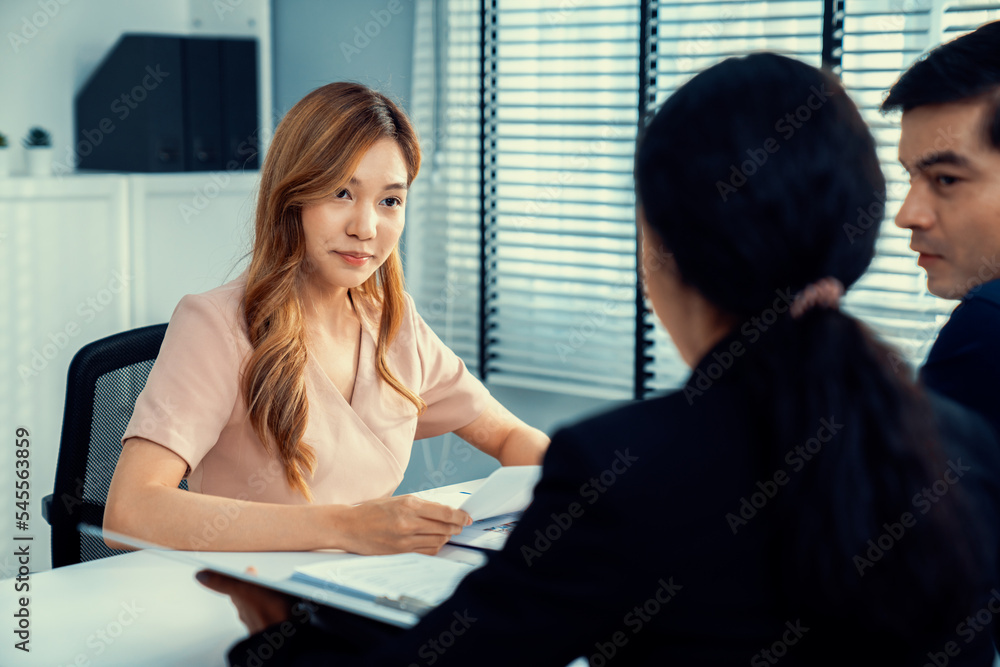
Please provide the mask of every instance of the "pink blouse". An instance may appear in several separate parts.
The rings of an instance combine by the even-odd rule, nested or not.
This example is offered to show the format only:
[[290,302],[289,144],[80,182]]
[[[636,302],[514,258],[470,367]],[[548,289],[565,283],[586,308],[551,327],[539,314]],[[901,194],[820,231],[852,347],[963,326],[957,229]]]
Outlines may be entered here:
[[[303,372],[309,407],[304,441],[314,448],[317,462],[314,476],[306,478],[317,503],[353,504],[393,494],[403,477],[414,440],[438,436],[469,424],[485,411],[490,393],[417,314],[411,297],[406,295],[406,310],[399,330],[387,354],[388,366],[403,384],[420,395],[428,407],[418,418],[415,406],[378,378],[374,367],[378,327],[377,314],[362,314],[362,333],[358,370],[352,399],[349,404],[311,355]],[[274,455],[267,452],[252,429],[240,384],[241,370],[251,351],[241,307],[246,275],[204,294],[184,296],[172,315],[159,353],[121,441],[140,436],[172,450],[188,463],[188,489],[207,494],[265,502],[304,504],[305,498],[286,483],[283,467]]]

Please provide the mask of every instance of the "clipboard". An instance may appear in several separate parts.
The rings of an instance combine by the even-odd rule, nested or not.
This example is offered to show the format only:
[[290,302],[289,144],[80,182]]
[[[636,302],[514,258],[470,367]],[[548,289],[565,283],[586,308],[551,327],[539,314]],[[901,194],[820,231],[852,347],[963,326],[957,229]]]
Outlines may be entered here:
[[308,600],[401,628],[409,628],[416,624],[433,606],[405,596],[393,597],[369,595],[361,591],[334,590],[289,578],[281,579],[250,573],[238,568],[221,564],[198,554],[211,552],[181,551],[104,529],[90,524],[80,523],[76,528],[82,533],[101,539],[105,538],[204,570],[217,573],[292,596]]

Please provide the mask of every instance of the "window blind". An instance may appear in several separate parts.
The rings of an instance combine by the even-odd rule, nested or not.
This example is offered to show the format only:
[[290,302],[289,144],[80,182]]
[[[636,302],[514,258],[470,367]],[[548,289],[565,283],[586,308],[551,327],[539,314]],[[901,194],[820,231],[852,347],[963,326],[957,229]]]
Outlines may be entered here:
[[419,312],[444,342],[461,357],[472,372],[479,374],[480,221],[480,0],[449,0],[445,2],[419,0],[415,6],[414,74],[410,114],[419,135],[423,157],[421,172],[409,193],[404,261],[407,282]]
[[[760,2],[685,0],[662,0],[652,4],[653,54],[649,61],[648,75],[653,110],[696,73],[728,57],[743,55],[751,51],[768,50],[799,59],[817,67],[821,65],[823,34],[824,4],[822,0],[772,0]],[[651,391],[669,390],[681,385],[690,372],[647,302],[645,319],[652,345],[650,351],[653,360],[649,367],[652,375],[647,384]]]
[[496,25],[494,126],[490,140],[495,152],[494,214],[489,232],[493,244],[487,298],[488,359],[487,378],[490,383],[614,399],[633,397],[636,272],[632,156],[638,117],[639,8],[635,0],[498,0],[495,4]]
[[690,77],[719,60],[757,50],[774,50],[816,66],[833,64],[873,130],[889,184],[877,258],[845,300],[845,308],[867,322],[915,364],[919,365],[955,303],[931,296],[908,245],[909,235],[892,223],[908,185],[897,160],[898,119],[882,117],[877,109],[886,90],[922,51],[1000,16],[1000,2],[961,0],[772,0],[761,2],[689,0],[439,0],[418,0],[413,110],[425,151],[424,167],[408,203],[407,259],[408,275],[420,311],[442,338],[491,383],[618,400],[679,386],[690,372],[645,302],[637,297],[632,159],[639,109],[653,110]]

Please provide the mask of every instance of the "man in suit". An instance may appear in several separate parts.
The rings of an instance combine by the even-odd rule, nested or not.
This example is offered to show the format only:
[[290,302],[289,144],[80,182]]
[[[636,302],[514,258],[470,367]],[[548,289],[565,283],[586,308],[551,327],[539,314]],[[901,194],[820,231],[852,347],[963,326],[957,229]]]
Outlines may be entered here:
[[891,89],[882,106],[883,112],[902,110],[902,130],[898,157],[911,176],[911,187],[895,220],[898,227],[911,230],[911,248],[919,253],[918,264],[926,270],[928,290],[937,296],[961,301],[940,332],[920,373],[925,385],[982,414],[1000,433],[1000,20],[939,46],[908,69]]

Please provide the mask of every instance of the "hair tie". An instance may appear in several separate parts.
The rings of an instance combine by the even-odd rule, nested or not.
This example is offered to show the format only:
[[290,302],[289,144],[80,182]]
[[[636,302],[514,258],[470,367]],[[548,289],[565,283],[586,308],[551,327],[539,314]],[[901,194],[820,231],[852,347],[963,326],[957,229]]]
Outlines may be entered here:
[[798,318],[812,308],[818,305],[828,308],[837,308],[841,297],[844,293],[844,287],[840,281],[832,277],[826,277],[808,285],[796,295],[790,308],[790,312],[793,318]]

